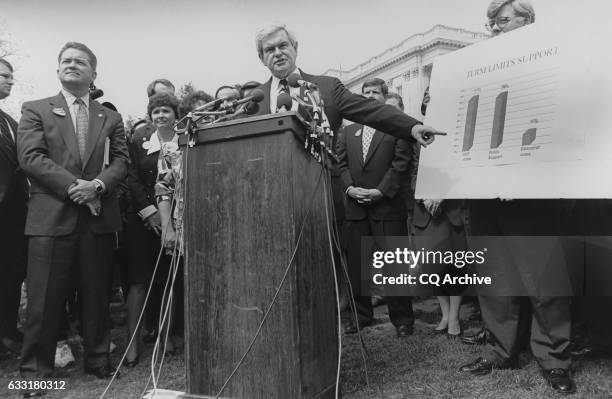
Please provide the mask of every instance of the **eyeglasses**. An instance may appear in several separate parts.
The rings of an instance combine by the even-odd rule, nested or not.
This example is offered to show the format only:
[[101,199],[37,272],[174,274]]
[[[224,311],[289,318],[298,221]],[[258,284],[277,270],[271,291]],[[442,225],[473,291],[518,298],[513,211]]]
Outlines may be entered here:
[[499,17],[501,18],[497,18],[494,20],[489,21],[485,26],[487,30],[492,31],[493,29],[496,25],[500,28],[501,28],[505,27],[508,23],[512,21],[514,18],[506,17]]
[[493,19],[486,23],[485,26],[489,32],[492,32],[496,24],[498,28],[502,29],[512,21],[519,18],[523,21],[521,22],[526,22],[526,18],[522,16],[517,16],[513,17],[502,17]]

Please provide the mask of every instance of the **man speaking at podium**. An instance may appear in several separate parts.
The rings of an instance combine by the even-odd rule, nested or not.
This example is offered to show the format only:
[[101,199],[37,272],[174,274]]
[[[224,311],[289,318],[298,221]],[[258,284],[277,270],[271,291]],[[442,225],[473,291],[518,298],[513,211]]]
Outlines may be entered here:
[[[260,87],[263,91],[265,96],[261,103],[258,115],[268,114],[278,112],[276,105],[278,96],[282,93],[287,93],[294,96],[299,95],[299,88],[289,88],[287,82],[287,77],[294,73],[300,75],[301,79],[316,85],[324,104],[324,111],[332,129],[335,133],[341,125],[343,118],[372,127],[396,137],[409,140],[415,140],[424,146],[433,142],[434,134],[439,133],[436,129],[423,125],[417,120],[392,107],[350,92],[337,78],[324,76],[317,76],[306,74],[298,69],[295,62],[297,55],[298,43],[293,33],[285,25],[271,25],[260,30],[256,37],[256,44],[259,57],[263,64],[270,70],[272,77]],[[298,103],[294,100],[291,110],[297,110]]]

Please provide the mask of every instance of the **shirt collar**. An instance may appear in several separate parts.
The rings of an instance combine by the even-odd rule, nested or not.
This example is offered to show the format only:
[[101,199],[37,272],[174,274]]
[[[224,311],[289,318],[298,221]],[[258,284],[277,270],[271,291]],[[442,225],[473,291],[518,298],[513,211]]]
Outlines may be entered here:
[[[148,142],[147,155],[154,154],[152,153],[159,152],[161,149],[161,143],[159,139],[159,134],[157,130],[151,135],[151,136]],[[177,143],[178,145],[178,135],[176,134],[175,133],[171,141]]]
[[[68,106],[72,106],[77,98],[77,97],[63,88],[62,87],[61,92],[64,96],[68,105]],[[86,93],[84,96],[80,97],[83,101],[87,109],[89,109],[89,93]]]
[[[272,78],[271,87],[274,91],[278,91],[279,89],[279,83],[281,79],[277,78],[276,76],[272,75]],[[300,69],[296,67],[294,71],[291,72],[288,76],[289,76],[292,74],[296,74],[300,76],[301,76],[301,74],[299,70]]]

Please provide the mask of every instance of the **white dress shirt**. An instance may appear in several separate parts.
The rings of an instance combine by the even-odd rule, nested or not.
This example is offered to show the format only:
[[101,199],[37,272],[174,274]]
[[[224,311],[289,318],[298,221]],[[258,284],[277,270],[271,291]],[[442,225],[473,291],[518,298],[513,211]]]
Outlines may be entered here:
[[[66,90],[62,88],[61,91],[65,98],[70,111],[70,115],[72,120],[75,134],[77,130],[76,120],[77,121],[78,108],[78,104],[75,104],[76,96]],[[84,96],[80,97],[85,105],[86,111],[89,117],[89,92],[84,95]]]

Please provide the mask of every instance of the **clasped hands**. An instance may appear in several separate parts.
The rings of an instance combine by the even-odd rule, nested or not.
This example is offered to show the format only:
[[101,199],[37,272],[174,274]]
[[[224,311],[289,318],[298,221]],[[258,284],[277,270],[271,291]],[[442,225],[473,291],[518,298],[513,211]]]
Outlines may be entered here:
[[98,196],[94,182],[81,179],[78,179],[69,187],[67,192],[70,199],[77,204],[87,206],[93,216],[99,216],[101,208],[101,202]]
[[377,189],[367,189],[359,187],[352,186],[347,191],[347,195],[352,198],[356,200],[359,204],[370,204],[375,202],[381,199],[383,195],[381,191]]

